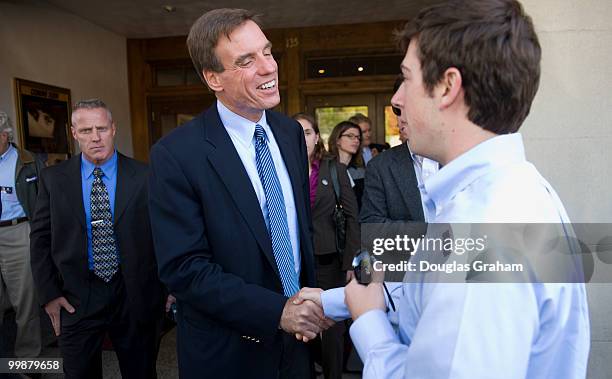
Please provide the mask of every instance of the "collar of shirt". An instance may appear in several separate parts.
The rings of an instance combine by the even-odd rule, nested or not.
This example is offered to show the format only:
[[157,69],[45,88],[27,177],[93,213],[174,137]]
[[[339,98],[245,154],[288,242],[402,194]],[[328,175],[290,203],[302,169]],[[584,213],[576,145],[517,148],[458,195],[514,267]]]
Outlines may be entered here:
[[413,161],[417,162],[417,163],[419,167],[422,166],[423,161],[423,157],[419,155],[413,153],[411,149],[410,150],[409,142],[407,141],[405,142],[407,146]]
[[81,154],[81,169],[82,175],[85,179],[89,179],[93,175],[93,171],[96,167],[100,167],[107,178],[112,181],[115,179],[117,171],[117,152],[116,149],[110,159],[103,163],[102,165],[98,166],[88,160]]
[[8,155],[12,153],[12,151],[16,151],[16,150],[13,146],[13,145],[9,143],[7,151],[6,151],[1,155],[0,156],[0,161],[4,161],[8,157],[10,156]]
[[220,118],[227,132],[234,136],[245,149],[250,150],[253,143],[253,139],[256,125],[261,125],[266,133],[266,139],[268,140],[271,130],[267,122],[265,110],[262,112],[262,116],[259,121],[255,122],[249,120],[229,110],[221,101],[217,100],[217,107]]
[[408,144],[408,141],[406,141],[406,145],[408,146],[408,149],[413,160],[416,163],[417,167],[418,167],[424,170],[431,170],[432,172],[436,172],[439,168],[439,164],[438,162],[433,160],[414,153],[411,150]]
[[478,178],[490,172],[493,168],[526,160],[521,133],[515,133],[506,135],[499,135],[481,143],[454,159],[425,181],[425,187],[429,196],[434,202],[436,209],[440,209],[458,193],[463,190]]

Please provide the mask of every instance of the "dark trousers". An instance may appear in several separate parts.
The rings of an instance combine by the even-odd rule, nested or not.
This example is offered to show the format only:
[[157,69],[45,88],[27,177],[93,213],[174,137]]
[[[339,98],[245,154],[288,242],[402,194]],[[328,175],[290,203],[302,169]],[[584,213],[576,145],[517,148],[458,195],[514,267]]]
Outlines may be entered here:
[[156,378],[156,373],[155,369],[158,344],[159,323],[154,316],[149,321],[137,320],[130,316],[125,288],[122,276],[120,272],[114,276],[110,283],[106,283],[91,273],[89,282],[83,285],[89,285],[89,296],[80,305],[81,309],[71,316],[62,308],[61,319],[61,334],[59,338],[59,346],[64,362],[64,371],[67,379],[77,378],[95,379],[102,378],[101,348],[106,332],[109,335],[118,358],[122,378]]
[[297,341],[295,337],[286,333],[283,333],[283,351],[281,356],[280,379],[310,379],[314,378],[313,364],[310,357],[310,353],[307,345],[300,341]]
[[[325,379],[340,379],[342,376],[344,340],[343,338],[345,331],[344,322],[338,322],[328,330],[322,333],[321,347],[322,363],[323,371]],[[335,252],[331,254],[319,255],[315,255],[316,267],[316,274],[317,284],[320,288],[325,289],[340,287],[344,286],[345,282],[345,274],[342,270],[341,263],[341,256]]]

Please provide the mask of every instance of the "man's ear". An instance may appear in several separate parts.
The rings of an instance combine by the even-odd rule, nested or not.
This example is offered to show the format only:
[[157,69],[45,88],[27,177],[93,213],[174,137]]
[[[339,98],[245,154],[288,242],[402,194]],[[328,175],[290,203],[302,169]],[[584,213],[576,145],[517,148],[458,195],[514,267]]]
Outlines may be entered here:
[[205,70],[202,72],[205,80],[209,88],[215,92],[219,92],[223,90],[223,87],[222,82],[220,77],[221,73],[210,70]]
[[444,72],[443,77],[438,87],[437,91],[439,91],[440,96],[440,105],[442,109],[447,108],[454,104],[461,96],[459,96],[463,93],[461,72],[455,67],[450,67]]

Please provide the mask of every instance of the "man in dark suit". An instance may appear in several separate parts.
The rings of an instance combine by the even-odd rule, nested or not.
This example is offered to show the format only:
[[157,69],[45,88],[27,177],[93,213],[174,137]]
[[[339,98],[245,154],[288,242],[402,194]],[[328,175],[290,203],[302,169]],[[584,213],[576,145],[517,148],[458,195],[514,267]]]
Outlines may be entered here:
[[64,369],[67,378],[102,378],[101,349],[104,336],[108,332],[118,357],[122,376],[128,378],[155,378],[155,365],[160,322],[163,314],[163,291],[157,272],[147,206],[147,166],[115,151],[114,140],[116,129],[109,108],[101,101],[96,99],[79,102],[74,106],[72,116],[72,133],[82,153],[62,163],[42,171],[36,208],[31,229],[31,259],[33,274],[41,302],[52,321],[64,362]]
[[365,223],[406,222],[413,221],[424,221],[424,214],[412,157],[406,143],[402,143],[380,154],[371,160],[367,167],[366,172],[360,222]]
[[293,303],[294,295],[301,286],[313,286],[315,282],[309,210],[309,184],[306,151],[302,129],[298,123],[280,114],[267,110],[279,104],[277,65],[272,55],[271,45],[249,11],[236,9],[217,9],[204,14],[191,28],[187,43],[194,64],[201,78],[216,95],[218,101],[212,107],[158,142],[151,150],[150,209],[160,277],[177,299],[179,371],[181,378],[310,378],[311,365],[305,344],[295,339],[293,333],[300,332],[313,338],[328,325],[319,307],[312,302],[300,307]]

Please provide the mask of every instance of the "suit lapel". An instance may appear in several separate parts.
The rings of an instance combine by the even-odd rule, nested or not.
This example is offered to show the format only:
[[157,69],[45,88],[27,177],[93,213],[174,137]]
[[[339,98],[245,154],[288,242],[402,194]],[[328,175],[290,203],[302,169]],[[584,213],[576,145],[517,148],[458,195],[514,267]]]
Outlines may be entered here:
[[268,124],[269,124],[278,145],[290,179],[293,191],[294,199],[298,213],[298,219],[302,216],[299,212],[303,211],[301,207],[298,206],[298,201],[303,198],[302,183],[299,182],[299,172],[304,170],[304,168],[299,166],[299,162],[294,158],[295,156],[294,152],[297,146],[291,145],[291,143],[286,128],[279,124],[278,120],[272,116],[270,112],[266,112]]
[[[266,111],[266,117],[278,145],[290,179],[293,191],[295,208],[297,213],[299,238],[301,246],[300,249],[302,270],[300,275],[305,276],[308,283],[308,267],[312,267],[310,262],[312,258],[312,248],[308,247],[312,241],[309,230],[310,220],[309,214],[305,206],[309,206],[310,202],[304,203],[304,195],[303,184],[300,180],[300,172],[308,173],[306,168],[302,166],[295,153],[298,146],[292,143],[290,136],[287,132],[291,129],[286,125],[282,125],[273,113]],[[305,253],[310,252],[310,257]]]
[[75,216],[80,222],[82,227],[85,228],[85,214],[83,202],[83,194],[81,174],[81,153],[72,157],[67,163],[65,167],[64,174],[66,177],[66,184],[65,195]]
[[128,162],[126,157],[119,153],[118,152],[117,167],[116,192],[115,196],[114,213],[114,222],[115,226],[118,225],[120,220],[132,198],[136,195],[138,188],[136,188],[138,184],[134,177],[135,173],[133,168]]
[[212,148],[208,156],[209,161],[228,191],[267,259],[276,273],[280,276],[272,250],[272,246],[258,200],[249,177],[232,142],[219,117],[216,105],[214,105],[205,113],[205,138]]
[[[411,155],[405,143],[404,146],[400,152],[393,157],[396,163],[391,165],[390,169],[393,177],[398,187],[400,193],[410,213],[415,219],[415,221],[423,221],[424,218],[420,193]],[[410,189],[412,190],[406,190],[406,188]]]

